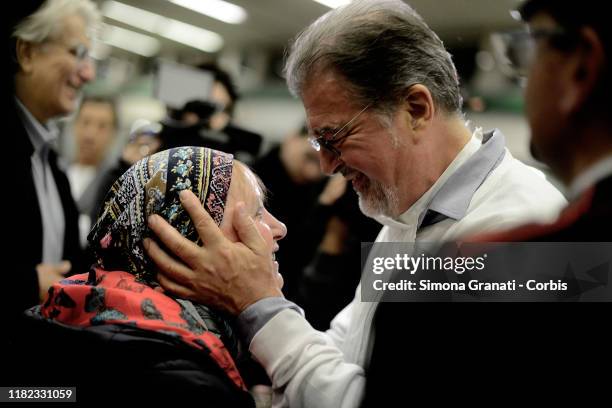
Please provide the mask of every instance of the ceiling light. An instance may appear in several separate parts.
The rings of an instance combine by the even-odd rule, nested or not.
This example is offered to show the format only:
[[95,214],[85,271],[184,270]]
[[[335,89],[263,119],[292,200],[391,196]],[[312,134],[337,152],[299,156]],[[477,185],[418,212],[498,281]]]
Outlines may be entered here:
[[157,26],[163,24],[166,18],[156,14],[138,8],[114,1],[106,1],[101,8],[103,15],[111,19],[125,23],[149,32],[156,32]]
[[232,24],[239,24],[245,21],[247,17],[247,13],[245,9],[234,4],[221,0],[169,0],[170,2],[221,21]]
[[518,21],[522,21],[522,17],[519,11],[517,10],[510,10],[510,14],[513,19]]
[[213,53],[220,50],[223,45],[223,38],[217,33],[141,9],[112,0],[113,1],[106,1],[102,6],[102,12],[105,17],[115,20],[158,35],[203,51]]
[[336,8],[347,4],[351,2],[351,0],[313,0],[316,2],[324,5],[331,8]]
[[197,49],[207,52],[215,52],[222,48],[223,44],[223,40],[221,36],[213,32],[191,25],[176,20],[172,20],[158,30],[158,34],[174,41],[185,44]]
[[157,54],[160,48],[160,42],[155,38],[139,33],[112,25],[105,24],[103,28],[102,38],[103,42],[109,45],[126,50],[133,53],[146,57],[151,57]]

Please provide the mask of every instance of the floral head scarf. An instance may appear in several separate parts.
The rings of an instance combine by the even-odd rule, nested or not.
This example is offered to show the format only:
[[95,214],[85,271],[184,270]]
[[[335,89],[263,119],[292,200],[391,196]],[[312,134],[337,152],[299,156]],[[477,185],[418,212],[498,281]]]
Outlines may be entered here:
[[134,165],[115,182],[106,197],[104,207],[88,238],[97,260],[98,266],[106,270],[121,270],[134,274],[138,280],[151,284],[155,282],[155,272],[144,252],[143,241],[149,234],[147,219],[151,214],[159,214],[178,230],[182,235],[195,242],[200,241],[194,225],[182,206],[178,195],[181,190],[190,189],[199,198],[205,209],[219,226],[222,221],[232,174],[233,157],[225,153],[202,147],[179,147],[157,153],[141,160]]

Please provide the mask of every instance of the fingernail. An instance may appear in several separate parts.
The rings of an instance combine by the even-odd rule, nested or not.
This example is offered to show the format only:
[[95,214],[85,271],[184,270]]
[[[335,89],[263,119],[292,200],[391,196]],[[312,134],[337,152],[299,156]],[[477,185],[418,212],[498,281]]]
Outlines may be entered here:
[[147,250],[148,250],[150,245],[149,238],[145,238],[143,241],[143,245],[146,251]]
[[153,227],[155,225],[156,221],[156,216],[154,215],[152,215],[148,217],[148,223],[149,227]]
[[179,193],[179,198],[182,203],[186,197],[186,190],[181,190]]

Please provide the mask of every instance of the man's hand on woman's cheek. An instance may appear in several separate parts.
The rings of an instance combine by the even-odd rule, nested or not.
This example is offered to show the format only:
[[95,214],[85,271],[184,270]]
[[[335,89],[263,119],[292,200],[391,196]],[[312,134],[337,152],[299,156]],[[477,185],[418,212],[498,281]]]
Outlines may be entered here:
[[163,287],[177,296],[190,299],[225,310],[232,314],[237,315],[252,304],[263,298],[282,296],[282,277],[276,272],[268,249],[252,218],[245,213],[243,203],[238,203],[234,216],[234,226],[241,241],[233,242],[227,239],[211,217],[204,209],[196,196],[190,191],[183,191],[180,195],[183,206],[190,216],[204,245],[200,246],[184,237],[157,214],[148,218],[149,226],[159,239],[178,260],[172,257],[150,239],[145,240],[145,249],[159,269],[158,280]]

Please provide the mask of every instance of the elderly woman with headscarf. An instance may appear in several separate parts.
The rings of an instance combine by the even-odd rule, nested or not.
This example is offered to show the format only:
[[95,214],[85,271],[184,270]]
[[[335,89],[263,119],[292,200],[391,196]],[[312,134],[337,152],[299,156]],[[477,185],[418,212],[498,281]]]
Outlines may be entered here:
[[[263,208],[263,186],[248,168],[225,153],[198,147],[181,147],[161,152],[137,162],[113,185],[106,198],[104,207],[88,238],[97,262],[88,273],[72,276],[52,286],[45,302],[27,312],[31,333],[39,338],[49,360],[44,366],[52,366],[47,378],[66,385],[77,385],[77,393],[104,398],[116,393],[128,398],[157,400],[161,398],[186,401],[195,398],[199,406],[251,406],[253,401],[247,392],[236,363],[249,357],[235,336],[231,319],[207,306],[180,299],[162,291],[157,283],[155,268],[144,252],[143,240],[150,235],[146,220],[150,214],[159,214],[179,230],[181,234],[195,242],[199,239],[194,225],[180,203],[179,192],[186,189],[193,191],[217,224],[231,235],[231,214],[236,204],[242,201],[255,220],[262,235],[268,242],[272,258],[278,247],[277,243],[286,233],[286,228]],[[49,350],[50,345],[60,343],[66,346],[58,350]],[[62,374],[53,378],[53,372]]]

